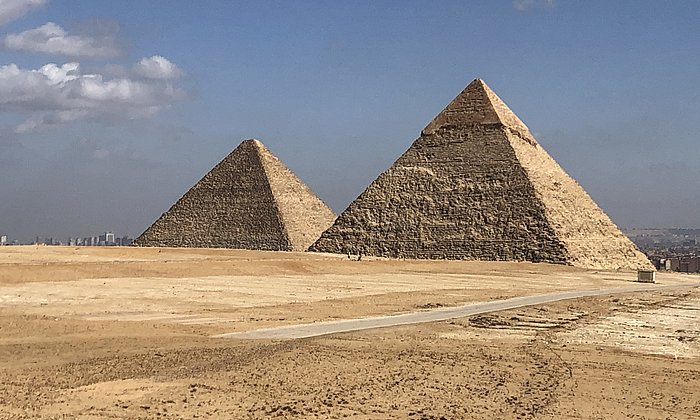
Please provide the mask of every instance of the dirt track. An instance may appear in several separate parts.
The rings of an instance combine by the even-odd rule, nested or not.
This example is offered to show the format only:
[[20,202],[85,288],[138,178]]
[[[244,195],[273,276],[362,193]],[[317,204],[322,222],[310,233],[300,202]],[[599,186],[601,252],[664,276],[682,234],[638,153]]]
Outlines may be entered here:
[[[0,249],[0,418],[194,418],[334,417],[377,418],[699,418],[700,406],[700,291],[669,291],[600,298],[589,298],[457,320],[284,342],[211,339],[210,334],[303,322],[391,313],[542,292],[628,285],[632,273],[587,272],[566,267],[531,264],[455,262],[349,261],[344,256],[207,250],[99,249],[8,247]],[[698,277],[659,275],[662,284],[697,281]]]
[[442,308],[433,308],[401,314],[376,316],[342,320],[290,325],[243,332],[219,334],[213,337],[217,338],[250,339],[265,339],[282,340],[306,338],[335,334],[426,323],[446,321],[486,314],[501,312],[509,310],[549,304],[567,300],[614,295],[629,294],[640,292],[658,292],[674,290],[689,290],[700,287],[700,282],[687,285],[639,285],[621,288],[611,288],[591,290],[572,291],[524,296],[514,298],[473,303]]

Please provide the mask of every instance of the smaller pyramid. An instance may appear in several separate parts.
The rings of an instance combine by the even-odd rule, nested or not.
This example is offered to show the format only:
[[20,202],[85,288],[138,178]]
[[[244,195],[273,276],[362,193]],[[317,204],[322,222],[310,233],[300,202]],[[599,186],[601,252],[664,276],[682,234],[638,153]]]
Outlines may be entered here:
[[229,248],[261,250],[305,251],[333,222],[336,216],[309,188],[258,140],[253,139],[244,141],[200,180],[164,214],[134,241],[135,246]]

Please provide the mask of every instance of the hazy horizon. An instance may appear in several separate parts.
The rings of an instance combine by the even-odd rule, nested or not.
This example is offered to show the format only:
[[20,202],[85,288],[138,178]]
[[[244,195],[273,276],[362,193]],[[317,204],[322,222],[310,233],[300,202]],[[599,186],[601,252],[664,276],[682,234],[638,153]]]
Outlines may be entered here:
[[531,129],[537,140],[622,228],[700,228],[700,171],[697,148],[700,125],[700,2],[506,0],[494,2],[426,1],[350,2],[255,2],[121,1],[1,0],[0,11],[0,234],[25,242],[37,237],[93,236],[105,230],[136,237],[244,139],[258,138],[338,213],[418,138],[423,127],[473,79],[482,78]]

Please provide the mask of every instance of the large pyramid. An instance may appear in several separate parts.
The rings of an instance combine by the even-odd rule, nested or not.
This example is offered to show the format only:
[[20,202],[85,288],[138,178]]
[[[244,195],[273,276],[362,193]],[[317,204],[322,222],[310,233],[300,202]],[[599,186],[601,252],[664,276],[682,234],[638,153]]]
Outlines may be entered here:
[[150,227],[135,240],[134,245],[142,246],[193,247],[218,247],[265,250],[305,251],[335,219],[335,214],[298,178],[258,140],[245,140],[197,183]]
[[543,150],[523,123],[482,80],[475,80],[423,129],[421,135],[401,157],[372,183],[336,220],[311,247],[311,251],[360,254],[400,258],[506,260],[560,263],[583,267],[609,269],[652,268],[649,261],[594,202],[584,190]]

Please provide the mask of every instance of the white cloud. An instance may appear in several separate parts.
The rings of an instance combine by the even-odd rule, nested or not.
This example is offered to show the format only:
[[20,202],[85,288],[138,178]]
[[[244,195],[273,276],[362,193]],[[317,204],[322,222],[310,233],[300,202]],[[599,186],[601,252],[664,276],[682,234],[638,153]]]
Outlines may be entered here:
[[155,56],[143,58],[134,67],[135,72],[142,77],[153,79],[174,79],[182,76],[182,71],[173,63],[161,56],[155,54]]
[[29,114],[29,118],[14,129],[19,133],[29,132],[46,126],[57,125],[79,120],[104,120],[144,118],[150,116],[180,100],[186,99],[187,95],[184,90],[165,80],[138,80],[127,78],[107,78],[100,74],[82,74],[79,63],[68,63],[61,65],[50,63],[38,69],[23,69],[14,64],[0,66],[0,111],[5,111]]
[[22,16],[32,10],[40,7],[46,4],[47,0],[0,0],[0,26],[4,25]]
[[513,0],[512,4],[515,9],[519,11],[528,11],[535,8],[552,8],[556,6],[556,0]]
[[98,37],[83,35],[70,35],[60,26],[52,22],[48,22],[40,27],[22,32],[5,36],[2,41],[2,46],[9,50],[62,55],[70,57],[103,58],[108,58],[120,55],[122,51],[114,36],[110,34]]

